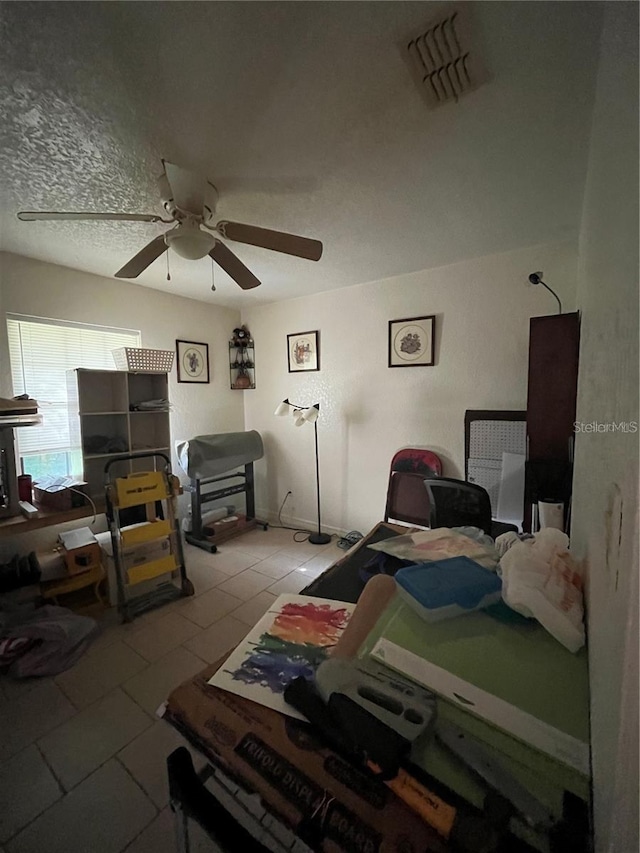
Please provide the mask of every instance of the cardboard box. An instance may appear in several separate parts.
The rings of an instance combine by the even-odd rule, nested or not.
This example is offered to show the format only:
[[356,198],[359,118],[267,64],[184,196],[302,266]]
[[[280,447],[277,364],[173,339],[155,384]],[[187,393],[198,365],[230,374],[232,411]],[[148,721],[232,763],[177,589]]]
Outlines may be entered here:
[[82,573],[94,568],[100,564],[101,558],[101,549],[97,542],[68,552],[64,547],[62,552],[69,575],[74,575]]
[[67,569],[62,553],[58,550],[53,550],[45,552],[37,552],[36,555],[41,572],[40,579],[40,584],[65,579],[68,575]]
[[[127,572],[132,568],[166,557],[171,553],[171,544],[168,538],[139,544],[134,547],[126,548],[123,553],[125,568]],[[117,590],[115,566],[112,553],[111,536],[109,532],[98,533],[96,537],[102,551],[107,572],[109,600],[114,607],[117,603]],[[151,592],[160,584],[171,580],[173,573],[169,572],[151,580],[141,582],[135,586],[135,595],[142,595]]]
[[254,518],[248,519],[243,513],[235,513],[218,521],[213,522],[203,526],[203,535],[212,543],[217,544],[242,534],[256,527],[257,522]]
[[49,478],[34,484],[33,489],[33,497],[34,503],[42,507],[58,511],[66,511],[78,507],[86,506],[88,502],[84,496],[89,494],[89,488],[87,483],[81,480],[75,480],[71,478]]
[[124,564],[127,572],[132,569],[163,558],[168,556],[171,552],[171,544],[168,538],[163,540],[155,541],[141,544],[131,548],[125,548],[123,551]]
[[220,666],[219,661],[171,692],[165,717],[209,758],[211,762],[248,791],[258,793],[266,810],[293,830],[315,850],[328,853],[444,853],[448,848],[438,835],[384,785],[350,763],[315,739],[308,724],[209,685],[208,680]]
[[59,538],[62,544],[62,553],[69,575],[81,574],[100,565],[101,555],[101,549],[95,536],[87,526],[79,529],[60,534]]

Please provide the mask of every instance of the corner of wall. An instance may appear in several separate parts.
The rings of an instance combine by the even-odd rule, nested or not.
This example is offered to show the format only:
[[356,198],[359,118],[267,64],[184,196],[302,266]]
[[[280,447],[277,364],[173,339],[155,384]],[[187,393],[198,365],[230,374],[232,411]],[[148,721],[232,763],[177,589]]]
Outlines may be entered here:
[[630,687],[638,661],[637,634],[628,627],[637,623],[638,447],[638,192],[638,6],[631,3],[609,3],[605,6],[579,249],[577,307],[581,313],[581,344],[576,421],[596,426],[576,433],[574,482],[572,506],[572,551],[588,565],[587,592],[590,659],[593,781],[596,846],[597,853],[624,853],[638,846],[638,760],[637,689]]

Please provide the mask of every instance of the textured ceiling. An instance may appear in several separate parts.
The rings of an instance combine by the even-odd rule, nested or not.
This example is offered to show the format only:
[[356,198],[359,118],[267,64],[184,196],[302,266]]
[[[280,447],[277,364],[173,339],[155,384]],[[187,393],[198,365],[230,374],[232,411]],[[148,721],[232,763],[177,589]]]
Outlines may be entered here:
[[475,37],[491,73],[490,83],[459,101],[431,112],[426,109],[400,55],[398,41],[429,21],[438,4],[393,2],[6,2],[1,4],[0,248],[109,277],[163,227],[136,223],[21,223],[14,216],[19,209],[161,212],[155,181],[163,157],[210,177],[220,190],[219,217],[314,236],[326,244],[322,260],[316,264],[240,244],[229,245],[264,283],[245,294],[217,267],[215,271],[216,292],[212,294],[210,260],[185,261],[170,253],[172,282],[166,282],[166,260],[158,259],[137,281],[141,284],[228,306],[291,298],[578,234],[600,18],[600,3],[473,2]]

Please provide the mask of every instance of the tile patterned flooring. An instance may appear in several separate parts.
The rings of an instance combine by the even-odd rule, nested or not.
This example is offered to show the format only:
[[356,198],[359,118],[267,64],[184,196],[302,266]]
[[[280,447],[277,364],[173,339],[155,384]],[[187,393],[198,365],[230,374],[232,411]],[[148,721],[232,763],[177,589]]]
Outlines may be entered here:
[[[155,711],[173,688],[238,643],[280,593],[296,593],[345,553],[333,542],[326,546],[294,543],[293,532],[272,528],[266,531],[254,530],[222,545],[216,555],[185,545],[186,570],[195,585],[196,596],[173,602],[122,626],[111,609],[100,620],[104,631],[75,666],[56,677],[19,681],[0,677],[0,853],[172,853],[176,850],[166,780],[165,757],[184,740],[167,724],[156,718]],[[194,853],[215,849],[195,831],[192,846]]]

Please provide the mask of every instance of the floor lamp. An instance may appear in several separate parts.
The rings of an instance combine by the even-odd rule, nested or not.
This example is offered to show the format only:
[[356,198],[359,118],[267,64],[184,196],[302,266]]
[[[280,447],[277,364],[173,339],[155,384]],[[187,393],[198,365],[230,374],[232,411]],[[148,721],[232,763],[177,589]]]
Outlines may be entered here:
[[315,445],[316,484],[317,502],[317,533],[310,533],[308,541],[313,544],[328,544],[331,540],[331,535],[321,532],[319,469],[318,442],[317,423],[319,412],[319,404],[317,403],[309,407],[304,407],[291,403],[287,398],[278,405],[275,415],[283,416],[291,413],[294,418],[294,422],[296,426],[301,426],[305,423],[313,423],[314,427]]

